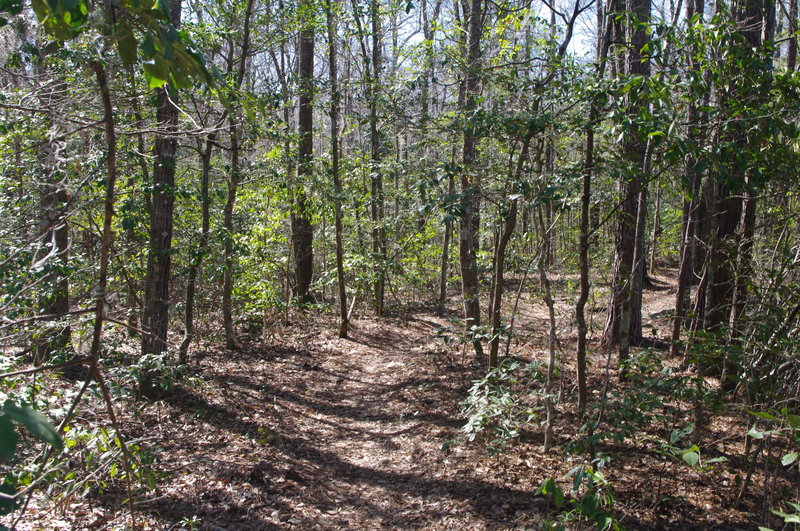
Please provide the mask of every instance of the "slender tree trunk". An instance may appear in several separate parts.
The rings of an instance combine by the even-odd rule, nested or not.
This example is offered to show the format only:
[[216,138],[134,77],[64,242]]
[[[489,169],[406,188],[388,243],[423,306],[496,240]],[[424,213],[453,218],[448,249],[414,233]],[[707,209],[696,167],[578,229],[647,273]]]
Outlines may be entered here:
[[189,347],[194,338],[194,313],[196,293],[196,287],[200,279],[200,270],[203,260],[208,249],[208,242],[210,230],[210,209],[209,180],[211,165],[211,158],[214,141],[214,133],[207,136],[204,149],[200,152],[201,172],[201,230],[200,239],[197,246],[192,254],[192,259],[189,266],[186,293],[184,320],[185,331],[183,340],[179,348],[179,363],[184,365],[187,361]]
[[[537,267],[544,294],[544,301],[548,310],[548,362],[545,401],[546,416],[543,447],[546,452],[554,445],[555,405],[553,399],[555,388],[556,350],[556,322],[554,302],[551,293],[551,286],[546,270],[546,256],[543,244],[537,262]],[[537,215],[542,235],[547,232],[540,208]],[[547,240],[543,239],[543,243]]]
[[585,306],[588,299],[590,290],[588,250],[589,246],[589,210],[591,194],[591,180],[594,163],[594,122],[597,118],[596,104],[593,103],[590,112],[590,124],[587,133],[582,185],[579,245],[579,259],[580,289],[575,311],[578,334],[576,348],[576,366],[578,389],[578,415],[582,418],[586,411],[588,395],[586,380],[587,326],[585,315]]
[[[69,227],[67,221],[67,208],[70,198],[63,181],[59,179],[58,164],[56,160],[56,146],[54,142],[47,141],[42,143],[39,155],[42,174],[47,176],[42,188],[40,199],[40,208],[39,235],[48,258],[43,261],[43,271],[45,275],[44,292],[39,301],[39,310],[42,315],[51,315],[58,323],[57,328],[47,332],[35,340],[34,363],[38,364],[47,362],[55,354],[70,348],[71,326],[58,321],[69,312],[69,278],[65,271],[69,257]],[[55,122],[51,117],[51,127],[58,127]],[[58,87],[53,92],[59,92]]]
[[[145,135],[142,131],[147,129],[148,125],[142,114],[140,103],[140,96],[135,79],[135,74],[132,69],[129,73],[129,86],[133,88],[132,92],[129,96],[133,117],[135,121],[134,127],[141,129],[135,136],[136,140],[136,160],[143,184],[145,184],[143,196],[148,213],[152,207],[149,186],[151,182],[150,169],[150,158],[147,153]],[[143,312],[144,302],[140,295],[142,291],[141,278],[131,278],[128,284],[128,293],[126,297],[128,308],[128,335],[134,337],[138,335],[140,316]],[[142,241],[142,236],[133,225],[126,231],[127,241],[137,247]],[[138,253],[129,251],[124,258],[129,263],[139,262]],[[132,191],[136,186],[136,178],[131,174],[127,180],[127,187]]]
[[656,186],[656,195],[653,216],[653,225],[651,237],[649,273],[654,275],[656,271],[657,244],[661,233],[661,221],[660,217],[661,203],[661,190],[660,186]]
[[[461,210],[459,244],[460,266],[464,304],[464,318],[467,332],[480,325],[480,295],[477,256],[479,238],[480,182],[475,169],[477,139],[472,128],[468,126],[464,132],[462,156],[461,193]],[[481,57],[480,44],[483,23],[482,0],[470,0],[470,10],[467,19],[467,51],[465,77],[463,82],[464,92],[463,116],[470,117],[476,109],[480,82],[480,61]],[[472,344],[478,357],[484,354],[480,341],[475,339]]]
[[233,314],[234,262],[233,252],[235,236],[233,218],[238,190],[241,180],[240,158],[242,146],[239,136],[240,108],[238,97],[238,92],[243,85],[247,63],[250,53],[250,26],[254,0],[248,0],[245,10],[243,22],[243,31],[240,55],[236,56],[234,43],[230,49],[228,63],[232,71],[238,60],[238,67],[234,74],[234,80],[233,85],[234,91],[228,113],[231,161],[229,174],[227,199],[224,211],[223,225],[225,232],[224,259],[223,295],[222,309],[226,348],[232,350],[237,348]]
[[331,127],[332,176],[335,195],[335,229],[336,263],[340,317],[339,328],[339,337],[344,338],[348,337],[348,313],[345,278],[343,262],[344,253],[343,249],[342,202],[343,192],[340,178],[339,155],[340,151],[339,142],[339,116],[341,96],[339,92],[338,79],[336,17],[335,9],[337,5],[331,0],[326,1],[326,15],[328,36],[329,68],[331,99],[330,109]]
[[[545,267],[549,269],[555,264],[555,254],[556,241],[555,243],[556,232],[553,227],[554,211],[554,204],[552,200],[546,203],[545,218],[546,225],[544,230],[545,260]],[[546,141],[544,167],[550,176],[554,170],[555,154],[555,150],[551,138]]]
[[[504,289],[504,277],[506,249],[516,225],[518,208],[518,199],[512,199],[504,224],[502,232],[498,239],[494,259],[494,282],[491,309],[492,331],[490,343],[489,368],[497,367],[498,362],[498,355],[500,340],[500,332],[502,312],[502,297]],[[528,155],[530,137],[526,137],[524,141],[511,182],[517,181],[521,176],[522,170]]]
[[686,311],[689,301],[689,290],[692,283],[692,277],[694,273],[694,250],[697,244],[697,235],[699,220],[700,194],[700,176],[696,169],[696,160],[692,157],[687,157],[685,172],[691,191],[691,197],[686,203],[685,207],[687,211],[683,237],[681,256],[677,284],[671,341],[671,356],[679,355],[681,329],[686,316]]
[[[741,231],[738,240],[739,248],[735,292],[733,298],[732,310],[730,322],[730,333],[731,341],[735,343],[740,342],[740,323],[744,313],[747,300],[748,285],[752,274],[752,254],[754,241],[757,199],[747,190],[744,195],[742,214],[740,222]],[[728,390],[733,390],[736,384],[736,380],[741,371],[741,365],[728,354],[724,362],[722,379],[722,388]]]
[[[297,157],[293,154],[292,141],[292,115],[291,94],[289,86],[289,76],[287,62],[286,40],[282,40],[280,44],[280,57],[271,51],[272,60],[279,77],[283,107],[283,118],[284,126],[283,147],[285,166],[285,177],[287,186],[291,189],[295,180],[296,165]],[[295,262],[292,275],[287,268],[285,292],[287,305],[290,302],[292,295],[296,294],[297,263]],[[290,247],[289,252],[294,260],[295,230],[295,214],[293,211],[290,215]],[[282,24],[287,22],[281,19]]]
[[373,225],[372,232],[372,249],[374,258],[377,262],[375,273],[374,291],[376,315],[380,317],[384,312],[386,261],[386,250],[384,220],[384,201],[383,178],[381,166],[382,153],[378,128],[378,113],[379,81],[381,65],[381,42],[380,38],[381,24],[378,0],[371,0],[370,6],[371,16],[371,35],[372,39],[371,58],[371,73],[369,81],[369,120],[371,155],[371,173],[370,177],[371,193],[370,213]]
[[[641,336],[641,307],[635,304],[638,296],[635,292],[637,268],[635,262],[637,242],[637,223],[640,195],[642,188],[642,172],[645,156],[645,146],[638,137],[639,132],[631,131],[623,146],[623,153],[629,168],[626,176],[619,182],[621,200],[617,222],[615,242],[615,258],[616,264],[612,287],[612,294],[604,336],[604,344],[608,347],[619,344],[619,365],[623,366],[628,357],[630,344]],[[647,41],[647,33],[640,23],[649,20],[650,12],[650,0],[626,0],[626,9],[628,16],[625,27],[628,45],[625,61],[625,75],[649,76],[649,63],[642,61],[641,49]],[[637,112],[635,102],[630,101],[629,105],[631,114]]]
[[113,109],[105,70],[99,62],[94,61],[90,64],[95,74],[100,91],[104,114],[103,119],[106,144],[106,188],[104,202],[104,209],[100,264],[96,289],[95,308],[95,317],[93,329],[91,349],[92,365],[91,370],[95,372],[100,350],[107,293],[108,269],[110,261],[110,252],[113,235],[112,223],[114,215],[115,191],[117,176],[116,158],[117,152],[117,143]]
[[[430,86],[434,76],[435,53],[433,40],[434,36],[433,26],[437,23],[441,7],[442,0],[436,0],[431,20],[428,14],[428,0],[421,0],[422,29],[425,42],[424,53],[424,72],[422,76],[420,91],[421,96],[421,116],[420,120],[421,130],[421,141],[423,145],[423,160],[430,161],[430,147],[431,143],[429,138],[430,110],[431,105]],[[440,266],[439,291],[437,306],[440,312],[443,310],[447,295],[447,281],[449,265],[449,252],[452,230],[452,224],[448,219],[444,224],[444,230]],[[452,196],[454,192],[454,182],[452,176],[448,176],[448,195]],[[421,214],[419,227],[421,231],[424,218]],[[454,163],[455,154],[453,154],[450,161]]]
[[[176,89],[170,84],[166,84],[157,91],[158,104],[156,118],[158,130],[155,140],[155,160],[151,198],[149,252],[145,285],[144,308],[142,319],[142,326],[145,332],[142,337],[142,354],[160,355],[167,349],[168,313],[170,304],[169,291],[171,266],[174,199],[177,139],[173,133],[177,131],[178,115],[179,111],[176,105],[178,94]],[[153,392],[153,374],[145,370],[140,379],[140,392],[146,395]],[[181,0],[170,0],[171,21],[175,28],[180,25]]]
[[797,0],[790,0],[788,18],[788,28],[790,36],[791,36],[788,41],[786,65],[787,65],[787,70],[791,72],[796,70],[797,64],[797,39],[794,35],[797,31],[798,7]]
[[577,327],[576,366],[578,389],[578,415],[582,418],[586,411],[588,395],[586,379],[587,327],[585,312],[585,307],[590,291],[588,250],[589,246],[590,204],[591,200],[591,182],[594,169],[594,148],[595,126],[599,114],[598,105],[593,98],[590,108],[583,168],[582,173],[582,186],[579,243],[579,261],[580,289],[575,311]]
[[648,138],[641,170],[641,181],[639,193],[637,200],[636,234],[633,262],[634,266],[630,306],[631,310],[631,322],[629,334],[630,346],[640,345],[642,340],[642,300],[646,274],[645,243],[645,231],[647,220],[648,184],[651,172],[652,142]]
[[[447,297],[447,281],[449,273],[450,249],[452,233],[452,222],[448,219],[445,223],[445,229],[443,237],[440,271],[438,306],[440,311],[442,311]],[[452,175],[448,175],[448,195],[452,197],[455,192],[455,181]]]
[[235,233],[233,218],[235,205],[240,179],[240,144],[237,125],[236,112],[230,112],[229,117],[229,133],[231,145],[230,150],[231,161],[228,183],[227,198],[223,213],[224,243],[224,266],[222,302],[223,326],[225,334],[225,345],[227,349],[234,350],[238,348],[233,320],[233,305],[232,301],[234,278],[233,280],[234,258],[233,252]]
[[[676,293],[670,351],[672,356],[678,356],[680,347],[679,343],[681,330],[686,315],[686,309],[689,303],[689,293],[694,271],[694,261],[699,225],[699,217],[701,201],[701,176],[697,169],[697,158],[691,153],[685,157],[684,172],[689,188],[689,199],[684,200],[684,226],[682,230],[681,255]],[[699,120],[699,112],[694,98],[689,98],[688,113],[689,130],[688,135],[692,145],[696,144],[700,139],[701,131],[697,124]],[[691,21],[697,13],[703,17],[704,5],[704,0],[690,0],[687,4],[687,21]],[[689,69],[696,75],[697,67],[696,61],[692,53],[689,65]]]
[[303,304],[310,302],[310,288],[313,276],[313,229],[306,191],[306,181],[313,173],[313,124],[314,58],[314,23],[310,14],[313,7],[311,0],[302,0],[299,7],[301,12],[309,14],[302,24],[299,41],[298,66],[299,88],[298,132],[299,142],[297,172],[297,181],[294,187],[294,208],[291,216],[293,257],[295,262],[295,297]]

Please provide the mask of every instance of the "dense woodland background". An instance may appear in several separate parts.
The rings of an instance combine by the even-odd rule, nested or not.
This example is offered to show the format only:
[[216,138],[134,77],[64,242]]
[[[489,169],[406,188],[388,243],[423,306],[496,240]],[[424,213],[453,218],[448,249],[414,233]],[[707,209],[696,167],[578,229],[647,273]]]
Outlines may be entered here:
[[[602,528],[788,528],[800,522],[800,410],[800,207],[798,200],[800,77],[797,72],[797,0],[694,0],[391,1],[122,0],[115,2],[0,0],[0,152],[0,321],[3,408],[0,414],[1,507],[9,525],[43,529],[57,512],[69,526],[215,527],[334,527],[531,528],[592,525]],[[191,440],[160,407],[237,416],[209,398],[228,399],[224,387],[249,381],[264,398],[247,406],[256,410],[301,389],[331,402],[365,393],[355,408],[391,410],[388,400],[413,380],[423,421],[449,410],[452,422],[408,451],[414,456],[468,452],[481,481],[446,480],[442,496],[476,501],[494,492],[498,503],[461,510],[464,520],[438,520],[420,507],[417,521],[395,513],[326,521],[326,511],[296,516],[313,495],[299,490],[278,510],[275,495],[245,504],[239,516],[177,504],[169,458],[182,453],[165,441]],[[285,415],[270,424],[225,424],[243,438],[230,448],[270,451],[245,477],[265,491],[279,449],[298,448]],[[318,472],[291,469],[281,477],[298,485]],[[318,403],[318,413],[340,428],[347,422]],[[359,370],[378,379],[358,392]],[[424,465],[443,474],[456,468],[445,461]],[[101,521],[82,520],[94,507],[104,507]],[[297,454],[319,465],[332,456]],[[298,358],[301,378],[283,364]],[[374,416],[376,434],[391,425]],[[319,370],[339,375],[329,385]],[[410,482],[402,473],[385,484]],[[279,381],[284,394],[264,390]],[[434,488],[414,483],[408,493]],[[418,353],[425,362],[408,369]]]

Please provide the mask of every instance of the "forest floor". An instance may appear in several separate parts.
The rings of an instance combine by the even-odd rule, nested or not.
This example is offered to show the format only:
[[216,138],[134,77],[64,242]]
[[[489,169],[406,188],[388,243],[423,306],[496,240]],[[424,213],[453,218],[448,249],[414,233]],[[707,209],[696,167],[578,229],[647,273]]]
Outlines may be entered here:
[[[254,339],[233,352],[210,346],[192,351],[189,384],[179,385],[158,401],[118,402],[125,433],[154,456],[155,489],[137,494],[135,520],[144,529],[542,529],[544,519],[557,515],[546,499],[533,494],[544,478],[553,477],[566,486],[565,474],[580,462],[579,457],[564,455],[562,445],[578,433],[572,366],[574,330],[561,327],[562,395],[556,428],[556,447],[544,454],[537,423],[500,453],[491,453],[477,441],[468,444],[460,430],[464,423],[461,403],[481,370],[470,353],[446,345],[434,334],[437,328],[451,325],[450,319],[426,308],[409,308],[380,319],[358,318],[349,339],[339,339],[329,319],[296,316],[294,324],[274,330],[274,337]],[[730,508],[738,490],[733,479],[746,473],[747,462],[742,458],[745,427],[740,414],[716,416],[702,445],[704,454],[728,457],[726,465],[698,472],[679,460],[663,458],[645,436],[614,449],[618,456],[603,469],[615,492],[614,516],[628,529],[754,529],[762,514],[757,471],[738,511]],[[123,503],[124,483],[116,481],[103,493],[55,501],[39,496],[31,503],[18,529],[128,529],[132,517]],[[546,359],[546,313],[538,295],[525,293],[517,323],[520,338],[511,353],[525,360]],[[657,289],[646,291],[644,316],[650,335],[664,335],[669,321],[662,318],[673,305],[674,287],[666,277],[658,277]],[[598,400],[604,385],[605,357],[596,344],[604,313],[594,313],[590,383],[594,400]],[[560,323],[571,322],[571,298],[558,299]],[[573,521],[567,528],[589,528]]]

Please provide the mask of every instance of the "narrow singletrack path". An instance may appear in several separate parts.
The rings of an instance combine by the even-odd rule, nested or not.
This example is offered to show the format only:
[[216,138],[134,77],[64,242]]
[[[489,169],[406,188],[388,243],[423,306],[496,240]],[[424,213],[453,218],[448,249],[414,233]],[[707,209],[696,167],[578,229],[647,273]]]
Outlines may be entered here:
[[[237,351],[220,350],[218,336],[191,351],[188,373],[179,375],[178,384],[158,400],[116,400],[122,426],[137,459],[150,463],[154,488],[138,490],[134,519],[139,529],[194,529],[217,530],[323,529],[540,530],[546,518],[560,518],[553,506],[533,493],[545,478],[553,477],[567,490],[571,484],[566,472],[583,462],[581,454],[565,451],[567,444],[579,438],[581,423],[576,416],[573,353],[572,300],[569,295],[556,299],[561,345],[558,413],[555,428],[556,447],[543,453],[541,417],[534,419],[502,453],[492,455],[482,443],[462,440],[462,403],[473,381],[485,373],[484,365],[473,363],[472,354],[445,345],[435,331],[452,322],[425,309],[409,310],[382,319],[360,318],[348,339],[339,339],[328,317],[313,313],[289,315],[293,323],[267,328],[267,340],[256,325]],[[741,459],[741,438],[749,426],[734,412],[717,414],[700,446],[704,457],[725,456],[726,464],[701,472],[688,470],[682,459],[667,459],[658,445],[671,434],[659,422],[625,443],[605,442],[602,450],[613,459],[603,470],[614,490],[614,514],[628,530],[754,529],[750,514],[759,514],[763,495],[754,486],[740,508],[729,507],[740,477],[747,473],[748,463]],[[19,530],[130,529],[124,481],[98,477],[86,495],[49,499],[44,491],[30,506]],[[512,353],[527,361],[546,359],[547,312],[536,295],[525,292],[519,310]],[[677,370],[681,360],[667,358],[664,337],[669,327],[674,285],[662,276],[644,296],[647,341],[670,370]],[[597,343],[602,316],[596,305],[588,311],[596,329],[591,341],[589,384],[593,403],[598,403],[603,392],[606,354]],[[103,406],[88,402],[75,421],[85,427],[104,426]],[[523,386],[531,391],[526,407],[536,407],[537,382],[520,380],[514,392],[525,399]],[[584,529],[590,523],[568,521],[569,529]],[[558,278],[565,286],[574,280]],[[613,393],[620,386],[611,380]]]
[[200,358],[198,371],[207,385],[182,387],[145,413],[145,423],[157,430],[165,415],[183,425],[179,438],[162,437],[157,447],[172,459],[162,467],[170,473],[161,483],[161,497],[150,504],[150,514],[164,522],[196,516],[206,529],[268,529],[272,528],[365,529],[399,528],[466,529],[538,528],[542,501],[531,496],[539,475],[530,473],[530,481],[509,483],[509,476],[481,448],[452,443],[463,424],[459,404],[477,373],[466,358],[445,349],[433,331],[448,322],[428,314],[411,314],[399,319],[360,322],[346,341],[323,329],[272,345],[255,343],[237,352],[217,351]]

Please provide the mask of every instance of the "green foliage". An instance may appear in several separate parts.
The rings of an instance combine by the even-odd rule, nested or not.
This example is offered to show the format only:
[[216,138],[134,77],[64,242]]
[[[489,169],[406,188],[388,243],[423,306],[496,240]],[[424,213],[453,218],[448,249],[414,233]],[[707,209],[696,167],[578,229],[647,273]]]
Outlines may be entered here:
[[133,390],[130,386],[132,382],[141,382],[146,379],[154,388],[148,391],[157,394],[168,393],[175,389],[176,385],[185,381],[188,370],[187,366],[175,364],[168,352],[159,354],[145,354],[132,357],[119,357],[113,362],[107,361],[107,370],[112,380],[112,386],[117,393],[133,396]]
[[615,500],[613,489],[602,472],[587,465],[580,465],[570,470],[565,476],[572,479],[571,489],[567,492],[552,478],[546,478],[533,495],[538,496],[547,496],[558,512],[555,520],[546,520],[544,529],[553,530],[565,530],[563,523],[577,521],[582,521],[590,523],[600,530],[623,530],[622,526],[611,514]]
[[[795,474],[800,463],[800,416],[788,408],[784,407],[779,410],[759,411],[748,411],[757,420],[747,433],[749,437],[755,440],[762,440],[766,438],[781,439],[787,443],[790,451],[786,452],[779,461],[782,467],[795,469]],[[782,519],[785,524],[800,524],[800,505],[787,500],[785,504],[787,509],[793,512],[776,509],[771,509],[772,513]],[[760,528],[769,531],[768,527]]]
[[[73,495],[85,496],[91,493],[101,494],[107,491],[114,482],[119,483],[128,480],[123,458],[122,442],[114,430],[103,427],[87,428],[74,423],[66,428],[64,438],[70,465],[55,472],[47,492],[52,497],[69,497]],[[141,441],[133,440],[126,443],[129,454],[129,463],[132,483],[148,489],[154,489],[158,476],[152,466],[154,458],[150,450],[145,447]]]
[[[141,55],[144,75],[151,89],[169,83],[175,87],[189,87],[194,79],[209,84],[222,80],[215,70],[209,71],[202,54],[196,51],[187,33],[176,30],[170,22],[170,4],[168,0],[124,0],[111,6],[108,15],[113,22],[97,23],[92,13],[96,8],[92,3],[85,0],[55,1],[47,0],[33,0],[32,7],[41,26],[49,35],[60,41],[72,40],[88,30],[95,29],[109,37],[116,44],[122,64],[133,65]],[[3,0],[0,4],[0,13],[17,16],[22,10],[22,3],[17,0]],[[8,20],[0,16],[0,26],[7,24]]]
[[718,464],[726,462],[728,458],[720,457],[702,460],[702,453],[700,447],[694,444],[687,446],[685,444],[679,444],[682,440],[693,432],[695,428],[694,424],[690,423],[685,426],[686,427],[673,429],[670,433],[669,440],[663,440],[657,437],[647,437],[658,444],[658,453],[663,456],[686,464],[696,471],[701,472],[705,472],[710,470]]
[[[657,352],[646,350],[632,356],[627,366],[626,386],[618,391],[611,392],[606,401],[592,405],[580,435],[565,446],[565,451],[569,453],[582,453],[604,442],[620,443],[637,439],[644,432],[661,427],[668,429],[677,423],[684,423],[681,403],[701,400],[713,406],[713,395],[706,391],[704,382],[695,376],[675,373],[674,369],[663,364]],[[598,426],[595,420],[602,409],[604,421]]]
[[199,529],[199,528],[202,523],[202,518],[196,515],[191,516],[187,516],[181,519],[179,523],[182,529],[193,530]]
[[781,464],[786,467],[794,465],[798,462],[798,457],[800,454],[800,415],[791,412],[788,408],[784,407],[777,411],[761,411],[757,412],[751,411],[747,412],[757,419],[769,425],[769,429],[759,429],[755,423],[746,434],[753,439],[760,440],[770,436],[777,437],[783,437],[790,443],[792,450],[781,457]]
[[[25,404],[19,405],[10,400],[6,400],[0,410],[0,464],[10,463],[15,456],[20,436],[16,427],[24,427],[28,434],[52,447],[56,451],[62,451],[64,444],[62,438],[42,414]],[[19,501],[16,495],[18,487],[25,486],[12,472],[3,476],[3,482],[0,486],[0,515],[8,514],[18,507]]]
[[515,358],[503,358],[497,367],[490,369],[484,377],[473,382],[467,397],[462,403],[463,413],[468,419],[462,430],[470,442],[481,436],[490,450],[495,452],[503,450],[508,442],[519,437],[521,429],[530,424],[538,417],[541,407],[534,400],[533,386],[542,379],[538,364],[533,362],[525,365]]

